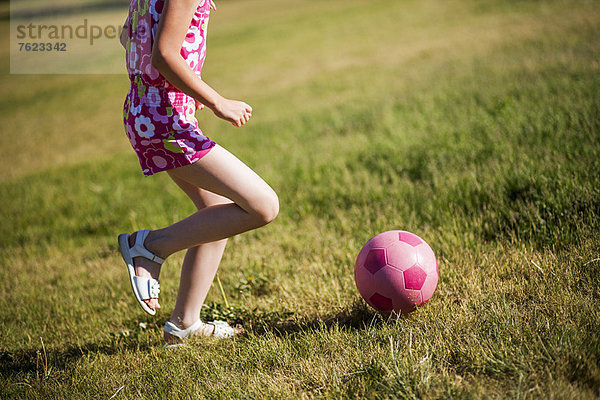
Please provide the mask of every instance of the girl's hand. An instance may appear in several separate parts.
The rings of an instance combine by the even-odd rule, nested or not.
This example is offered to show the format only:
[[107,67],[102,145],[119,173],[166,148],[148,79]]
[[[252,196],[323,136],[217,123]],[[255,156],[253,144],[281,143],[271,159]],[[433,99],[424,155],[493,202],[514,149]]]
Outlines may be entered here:
[[204,104],[195,99],[193,100],[195,100],[195,104],[196,110],[201,110],[205,107]]
[[210,1],[211,8],[215,10],[216,12],[216,6],[213,0]]
[[252,115],[252,107],[242,101],[232,100],[223,98],[222,100],[215,104],[214,108],[212,109],[216,116],[231,123],[236,127],[240,127],[248,121]]

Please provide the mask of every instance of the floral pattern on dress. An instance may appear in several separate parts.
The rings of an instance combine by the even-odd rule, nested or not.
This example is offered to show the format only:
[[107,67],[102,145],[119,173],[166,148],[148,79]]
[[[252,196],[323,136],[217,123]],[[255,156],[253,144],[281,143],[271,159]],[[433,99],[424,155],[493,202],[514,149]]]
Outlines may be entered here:
[[[161,14],[164,7],[164,0],[131,0],[127,25],[126,64],[131,83],[123,109],[123,115],[126,134],[138,157],[143,173],[148,176],[158,172],[187,165],[193,163],[208,153],[216,144],[202,133],[195,117],[195,102],[193,98],[181,92],[167,81],[151,64],[152,48]],[[210,11],[210,0],[201,0],[191,21],[180,51],[181,55],[195,73],[200,76],[206,53],[206,36]]]

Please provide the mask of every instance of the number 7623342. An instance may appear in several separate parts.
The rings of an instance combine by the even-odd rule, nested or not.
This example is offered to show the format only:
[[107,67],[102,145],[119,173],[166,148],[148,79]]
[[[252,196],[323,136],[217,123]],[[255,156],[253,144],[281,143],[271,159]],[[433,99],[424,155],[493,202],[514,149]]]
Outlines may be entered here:
[[49,52],[53,51],[60,52],[67,52],[67,44],[63,42],[52,43],[50,42],[36,42],[30,43],[20,42],[18,44],[20,52]]

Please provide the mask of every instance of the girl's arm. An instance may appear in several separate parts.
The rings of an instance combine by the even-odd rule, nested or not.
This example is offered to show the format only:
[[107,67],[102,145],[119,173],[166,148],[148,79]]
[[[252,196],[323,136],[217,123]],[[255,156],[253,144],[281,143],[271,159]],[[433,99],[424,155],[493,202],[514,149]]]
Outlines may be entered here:
[[120,42],[122,46],[126,49],[127,41],[129,33],[129,25],[130,19],[129,15],[128,15],[121,31],[120,38]]
[[160,20],[152,52],[151,65],[159,72],[172,84],[180,90],[194,98],[208,107],[219,117],[239,127],[245,124],[251,116],[252,108],[247,104],[243,102],[224,98],[196,75],[180,54],[181,47],[187,33],[188,27],[199,4],[199,0],[180,0],[174,1],[166,0]]

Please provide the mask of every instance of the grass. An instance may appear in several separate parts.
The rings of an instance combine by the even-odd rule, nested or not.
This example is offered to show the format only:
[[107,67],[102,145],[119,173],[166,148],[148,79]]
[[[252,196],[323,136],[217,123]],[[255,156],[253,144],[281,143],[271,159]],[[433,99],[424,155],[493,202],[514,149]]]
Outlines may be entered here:
[[[0,299],[0,393],[7,398],[304,398],[597,398],[600,394],[600,260],[600,64],[600,14],[593,1],[370,1],[299,1],[252,0],[224,2],[212,17],[208,57],[203,77],[226,95],[245,99],[256,109],[252,123],[238,131],[204,111],[197,114],[204,131],[256,169],[279,193],[282,211],[273,225],[231,239],[219,275],[231,309],[227,309],[217,285],[211,291],[204,314],[242,321],[249,336],[229,341],[202,340],[174,352],[161,348],[161,329],[169,312],[146,317],[131,298],[115,243],[116,234],[144,227],[158,228],[188,215],[193,207],[165,176],[143,178],[120,124],[120,109],[128,85],[126,76],[1,76],[3,121],[0,190]],[[429,241],[440,262],[440,282],[430,304],[407,316],[384,316],[370,310],[356,293],[352,271],[358,250],[371,236],[388,229],[408,229]],[[163,310],[174,306],[182,254],[168,260],[161,277]],[[8,22],[1,23],[0,34],[8,35]],[[8,57],[1,57],[4,72],[8,70]]]

